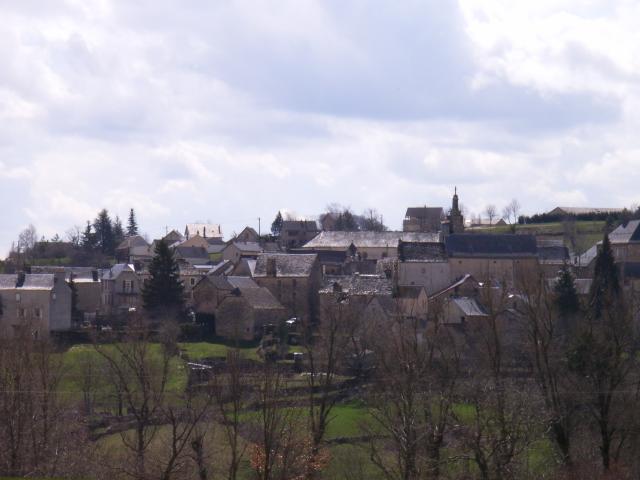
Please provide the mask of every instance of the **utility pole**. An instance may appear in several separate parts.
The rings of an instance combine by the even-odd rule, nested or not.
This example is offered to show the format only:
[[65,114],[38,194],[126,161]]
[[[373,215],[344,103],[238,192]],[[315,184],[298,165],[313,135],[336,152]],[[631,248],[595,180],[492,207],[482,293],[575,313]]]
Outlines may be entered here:
[[258,217],[258,232],[260,238],[261,235],[261,219],[262,218]]

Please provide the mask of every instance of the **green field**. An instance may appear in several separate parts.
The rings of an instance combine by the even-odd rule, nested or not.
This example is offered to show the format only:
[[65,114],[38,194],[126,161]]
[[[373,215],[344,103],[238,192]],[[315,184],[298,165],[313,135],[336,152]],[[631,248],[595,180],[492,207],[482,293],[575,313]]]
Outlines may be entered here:
[[[602,240],[606,226],[606,222],[602,221],[577,221],[575,224],[575,245],[576,253],[580,254],[601,240]],[[554,236],[559,238],[563,238],[566,246],[571,247],[570,235],[565,224],[561,222],[551,222],[553,223],[516,225],[516,233],[537,235]],[[512,233],[512,227],[508,225],[500,225],[502,226],[484,227],[480,227],[468,229],[467,232],[498,234]]]

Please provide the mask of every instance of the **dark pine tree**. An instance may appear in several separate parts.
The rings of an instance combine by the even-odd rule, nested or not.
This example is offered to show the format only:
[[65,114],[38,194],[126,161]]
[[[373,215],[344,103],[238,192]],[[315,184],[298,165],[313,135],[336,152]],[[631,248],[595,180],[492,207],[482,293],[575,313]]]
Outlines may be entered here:
[[133,208],[131,208],[130,211],[128,219],[127,232],[127,236],[133,236],[138,235],[138,226],[136,216]]
[[150,278],[144,286],[142,294],[145,309],[153,315],[167,314],[171,315],[182,316],[185,309],[184,288],[179,276],[179,268],[172,252],[165,241],[162,240],[157,243],[155,250],[155,255],[150,264],[149,269]]
[[271,231],[274,236],[279,236],[282,230],[283,224],[283,218],[280,211],[279,210],[271,226]]
[[80,319],[80,313],[78,309],[78,296],[77,287],[74,281],[74,276],[75,275],[71,274],[68,284],[71,290],[71,317],[73,322],[79,323]]
[[602,245],[598,253],[595,264],[594,275],[590,293],[590,305],[595,319],[600,318],[604,310],[611,307],[620,294],[620,287],[617,267],[615,261],[608,234],[605,234]]
[[578,312],[580,308],[580,305],[577,290],[576,290],[574,278],[569,268],[565,265],[561,271],[558,281],[555,286],[554,289],[556,304],[560,313],[560,314],[564,319]]
[[94,221],[93,227],[94,227],[97,246],[98,246],[101,253],[112,256],[115,252],[115,240],[113,224],[107,210],[104,209],[99,212],[98,216]]
[[96,248],[96,238],[95,234],[92,230],[91,222],[87,221],[86,227],[81,237],[81,245],[83,249],[89,252],[93,252]]
[[355,218],[351,211],[347,207],[342,214],[342,231],[358,231],[358,226]]
[[114,253],[116,249],[124,239],[125,235],[124,236],[124,231],[122,223],[117,215],[115,221],[113,225],[114,248]]

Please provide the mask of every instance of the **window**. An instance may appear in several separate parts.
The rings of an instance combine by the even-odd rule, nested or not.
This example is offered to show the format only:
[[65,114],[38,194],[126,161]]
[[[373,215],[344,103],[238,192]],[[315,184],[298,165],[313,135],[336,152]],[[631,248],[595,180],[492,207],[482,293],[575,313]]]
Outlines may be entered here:
[[123,283],[123,292],[126,293],[133,293],[133,281],[131,280],[124,280]]
[[24,308],[19,308],[18,311],[18,317],[21,318],[25,318],[26,316],[26,309]]
[[42,309],[38,307],[35,307],[34,310],[34,317],[38,319],[41,319],[42,317]]
[[292,282],[292,287],[295,288],[296,288],[297,284],[297,283],[296,279],[293,279]]
[[16,296],[16,302],[20,302],[21,301],[21,297],[20,293],[17,293]]
[[192,277],[190,279],[190,284],[191,286],[195,286],[196,282],[196,279]]

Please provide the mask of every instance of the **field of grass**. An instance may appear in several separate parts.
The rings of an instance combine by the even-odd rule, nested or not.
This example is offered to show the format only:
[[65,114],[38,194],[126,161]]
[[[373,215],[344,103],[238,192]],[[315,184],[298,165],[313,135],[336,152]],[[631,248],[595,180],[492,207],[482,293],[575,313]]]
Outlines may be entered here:
[[[178,346],[188,357],[190,361],[197,361],[209,358],[226,358],[229,350],[235,349],[235,347],[222,343],[199,342],[195,343],[179,343]],[[246,359],[258,361],[261,360],[257,353],[257,346],[242,346],[238,348],[242,357]]]
[[[606,225],[605,221],[578,221],[575,223],[576,233],[576,253],[582,253],[602,239]],[[568,238],[564,238],[565,234],[565,226],[560,222],[551,222],[553,223],[516,225],[516,233],[526,234],[556,236],[559,238],[563,237],[568,247]],[[485,227],[469,229],[468,232],[498,234],[512,233],[512,227],[508,225],[500,225],[502,226]]]

